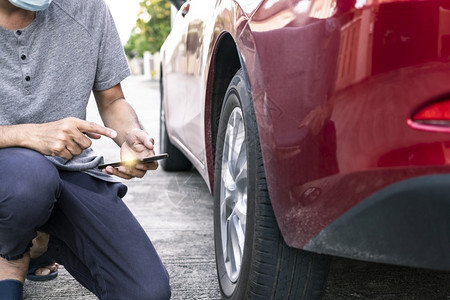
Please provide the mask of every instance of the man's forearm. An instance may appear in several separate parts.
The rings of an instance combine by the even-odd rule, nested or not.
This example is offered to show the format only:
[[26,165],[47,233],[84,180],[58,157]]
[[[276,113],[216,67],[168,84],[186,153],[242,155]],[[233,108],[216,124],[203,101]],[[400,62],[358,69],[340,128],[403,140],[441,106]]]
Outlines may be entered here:
[[4,125],[0,126],[0,148],[17,147],[29,147],[29,144],[27,142],[27,132],[29,132],[31,128],[32,124],[22,124],[18,125]]
[[118,134],[115,141],[119,146],[122,145],[125,140],[128,133],[132,130],[139,129],[143,129],[142,125],[140,124],[136,113],[130,104],[123,98],[119,98],[110,103],[110,104],[102,109],[99,109],[102,119],[106,127],[116,130]]
[[94,91],[94,95],[96,100],[98,109],[105,126],[114,129],[118,134],[114,141],[120,146],[124,143],[129,132],[138,129],[143,129],[134,110],[130,104],[126,101],[120,84],[119,84],[111,88],[103,91]]

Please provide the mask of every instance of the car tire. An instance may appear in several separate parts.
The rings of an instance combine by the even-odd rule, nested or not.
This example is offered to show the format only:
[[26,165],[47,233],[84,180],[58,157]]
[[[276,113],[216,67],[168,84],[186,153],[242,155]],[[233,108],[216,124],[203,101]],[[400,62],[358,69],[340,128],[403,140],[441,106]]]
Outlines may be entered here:
[[160,142],[159,140],[160,148],[160,153],[167,153],[169,156],[165,159],[160,161],[161,167],[166,171],[186,171],[191,170],[192,164],[181,151],[172,144],[169,137],[167,132],[167,128],[165,116],[164,103],[164,90],[162,76],[160,82],[160,95],[161,99],[160,112]]
[[285,243],[277,225],[268,192],[256,121],[250,92],[243,71],[239,70],[233,78],[226,93],[220,117],[216,149],[214,192],[214,226],[216,265],[222,299],[320,299],[323,293],[331,257],[289,247]]

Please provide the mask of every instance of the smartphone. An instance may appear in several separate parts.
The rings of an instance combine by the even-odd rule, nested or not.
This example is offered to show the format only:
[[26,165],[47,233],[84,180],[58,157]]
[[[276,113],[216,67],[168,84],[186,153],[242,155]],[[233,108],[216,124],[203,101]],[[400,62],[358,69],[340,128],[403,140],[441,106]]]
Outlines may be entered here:
[[103,169],[107,167],[107,166],[118,167],[122,165],[131,165],[139,163],[147,163],[152,162],[158,160],[164,159],[168,157],[168,155],[167,153],[163,153],[161,154],[160,154],[143,158],[134,160],[124,161],[111,163],[103,164],[98,166],[99,169]]

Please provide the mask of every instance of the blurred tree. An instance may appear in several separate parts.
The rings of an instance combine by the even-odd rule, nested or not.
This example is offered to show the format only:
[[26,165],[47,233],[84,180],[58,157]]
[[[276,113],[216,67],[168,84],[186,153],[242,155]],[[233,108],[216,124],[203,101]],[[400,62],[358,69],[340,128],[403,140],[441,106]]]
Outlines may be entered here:
[[170,25],[170,2],[166,0],[143,0],[139,3],[140,7],[140,11],[135,26],[129,39],[124,47],[128,57],[136,57],[134,56],[142,57],[144,52],[147,51],[154,53],[158,51],[169,33],[171,28]]

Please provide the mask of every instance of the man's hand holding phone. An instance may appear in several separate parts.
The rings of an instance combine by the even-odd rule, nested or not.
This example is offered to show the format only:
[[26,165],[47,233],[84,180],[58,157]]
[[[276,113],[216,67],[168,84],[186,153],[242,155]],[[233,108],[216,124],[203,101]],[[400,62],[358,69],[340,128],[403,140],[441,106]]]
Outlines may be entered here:
[[146,164],[157,161],[158,160],[164,159],[168,157],[168,153],[162,153],[164,154],[159,154],[143,158],[125,161],[116,162],[103,164],[98,166],[99,169],[104,169],[110,166],[115,168],[119,168],[121,166],[134,166],[138,164]]
[[128,133],[125,141],[121,147],[121,162],[131,162],[129,163],[119,163],[118,167],[110,166],[103,167],[103,172],[120,177],[124,179],[141,178],[145,175],[148,170],[155,170],[158,168],[158,164],[157,160],[152,160],[149,162],[141,161],[141,159],[151,157],[155,155],[153,145],[154,141],[144,130],[136,129]]

